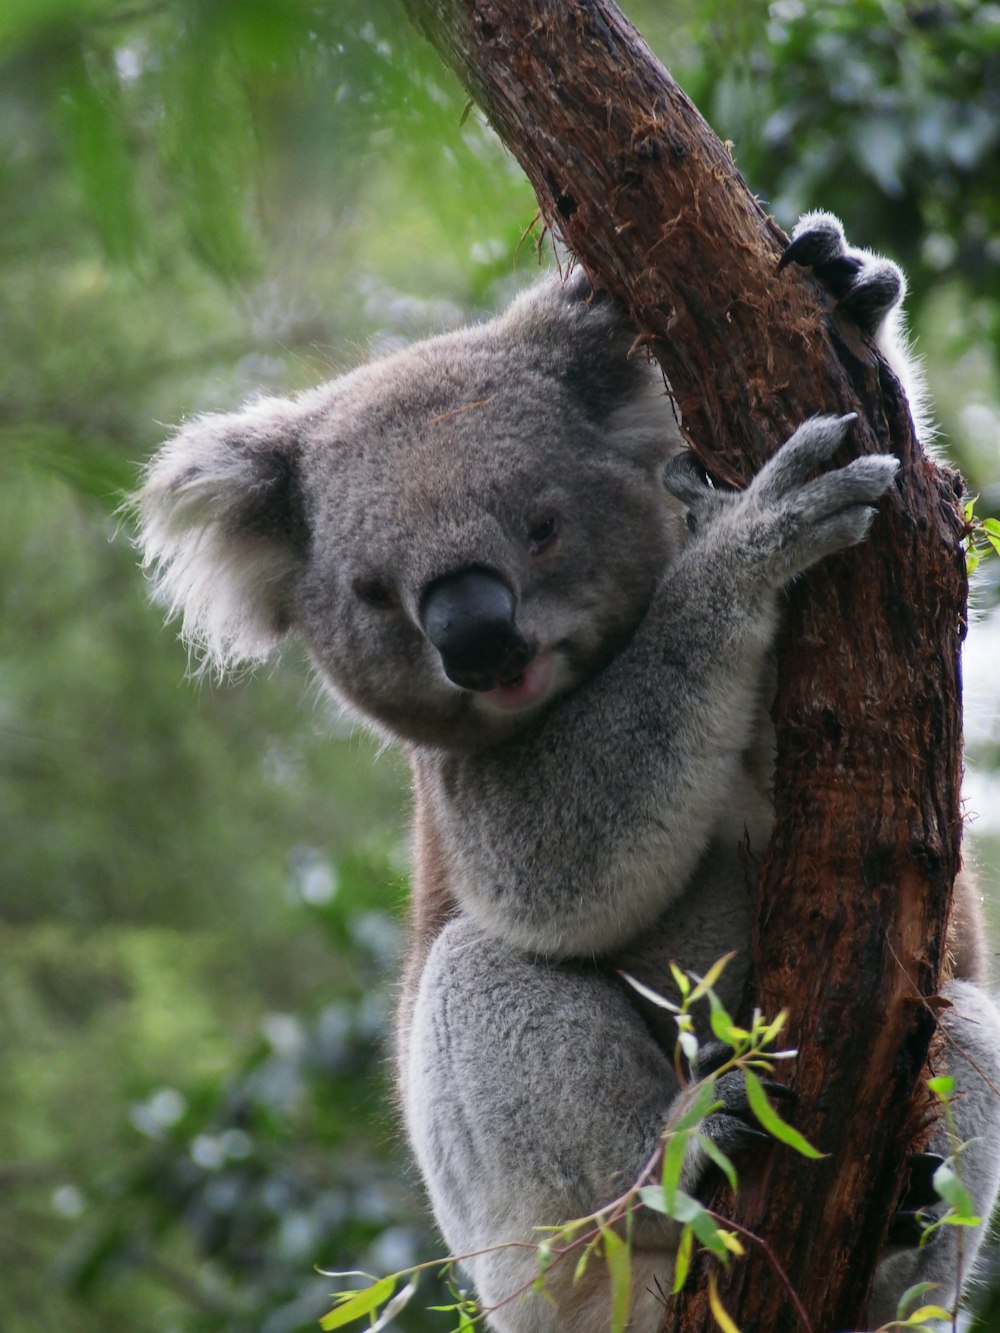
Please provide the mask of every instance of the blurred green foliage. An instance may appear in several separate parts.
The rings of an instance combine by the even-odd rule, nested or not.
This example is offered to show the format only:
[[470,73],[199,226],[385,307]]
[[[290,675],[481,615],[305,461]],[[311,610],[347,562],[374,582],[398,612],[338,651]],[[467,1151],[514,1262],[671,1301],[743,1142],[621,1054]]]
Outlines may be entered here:
[[[150,605],[115,511],[142,461],[183,414],[229,406],[253,391],[290,391],[352,365],[368,345],[387,346],[493,307],[534,274],[533,197],[514,162],[391,0],[6,0],[0,12],[0,921],[6,963],[0,981],[0,1327],[7,1333],[61,1331],[313,1328],[333,1286],[315,1267],[391,1270],[435,1251],[422,1202],[396,1140],[385,1045],[404,893],[405,786],[398,763],[330,712],[295,654],[267,675],[220,685],[185,680],[185,656]],[[995,365],[1000,332],[1000,6],[964,0],[937,3],[637,0],[625,7],[734,151],[744,173],[787,226],[803,207],[830,206],[847,219],[850,235],[899,258],[912,278],[912,311],[947,435],[989,514],[999,509]],[[415,1302],[398,1326],[432,1327]]]

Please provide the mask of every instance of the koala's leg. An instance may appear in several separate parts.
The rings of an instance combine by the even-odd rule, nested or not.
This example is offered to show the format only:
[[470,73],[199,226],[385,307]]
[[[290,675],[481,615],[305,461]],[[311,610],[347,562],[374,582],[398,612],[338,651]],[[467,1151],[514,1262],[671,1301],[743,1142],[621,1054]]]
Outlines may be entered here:
[[[436,941],[422,975],[411,1026],[405,1106],[409,1132],[449,1251],[457,1255],[519,1241],[519,1247],[494,1249],[462,1263],[484,1307],[493,1307],[489,1326],[504,1333],[606,1333],[610,1320],[610,1289],[604,1259],[593,1257],[581,1282],[572,1282],[578,1256],[575,1252],[549,1269],[544,1297],[530,1290],[538,1270],[534,1248],[544,1236],[534,1228],[568,1222],[610,1202],[631,1185],[654,1152],[678,1090],[673,1069],[616,980],[584,966],[552,963],[513,952],[460,917],[447,926]],[[664,1315],[656,1280],[668,1289],[677,1229],[656,1214],[639,1213],[633,1243],[634,1284],[630,1329],[635,1333],[658,1333]]]
[[[956,1084],[953,1105],[959,1141],[968,1142],[958,1159],[958,1174],[970,1194],[975,1212],[984,1219],[980,1228],[942,1226],[924,1249],[890,1247],[878,1268],[866,1326],[873,1329],[894,1318],[898,1299],[908,1287],[919,1282],[934,1282],[939,1288],[924,1299],[950,1308],[970,1276],[1000,1189],[1000,1013],[984,990],[971,982],[955,980],[942,990],[954,1006],[943,1015],[942,1024],[946,1036],[945,1063]],[[928,1147],[945,1159],[954,1152],[943,1121]],[[943,1204],[928,1210],[937,1216],[943,1209]]]

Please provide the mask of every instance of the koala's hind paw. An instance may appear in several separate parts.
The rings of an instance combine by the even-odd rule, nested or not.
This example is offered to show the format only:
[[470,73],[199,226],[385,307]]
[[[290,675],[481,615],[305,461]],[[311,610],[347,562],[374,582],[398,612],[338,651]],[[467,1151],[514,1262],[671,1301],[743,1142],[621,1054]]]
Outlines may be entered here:
[[901,301],[905,293],[905,281],[899,268],[890,261],[851,247],[847,244],[841,224],[832,214],[818,212],[805,215],[796,226],[791,242],[779,261],[779,272],[791,262],[810,268],[836,299],[838,308],[851,316],[864,333],[874,337],[888,313]]

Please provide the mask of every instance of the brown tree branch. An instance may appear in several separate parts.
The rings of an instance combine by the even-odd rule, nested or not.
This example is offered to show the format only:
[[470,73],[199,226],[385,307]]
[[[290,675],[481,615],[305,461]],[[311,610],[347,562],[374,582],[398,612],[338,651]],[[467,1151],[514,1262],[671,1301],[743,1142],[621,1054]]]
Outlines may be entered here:
[[[808,277],[775,272],[784,238],[746,187],[726,149],[614,5],[605,0],[405,0],[413,18],[459,75],[531,179],[546,223],[561,236],[595,283],[621,297],[663,364],[693,448],[717,480],[742,483],[803,419],[820,411],[858,411],[857,450],[893,450],[903,461],[901,481],[864,548],[827,562],[790,596],[777,704],[776,828],[764,867],[754,949],[758,1000],[769,1015],[788,1006],[801,1055],[794,1074],[798,1126],[830,1156],[818,1166],[776,1149],[743,1171],[736,1213],[740,1225],[765,1237],[798,1290],[816,1333],[858,1326],[901,1176],[917,1084],[933,1028],[933,1007],[913,998],[937,993],[952,883],[961,857],[959,801],[961,730],[957,665],[966,594],[956,477],[933,467],[919,450],[899,384],[852,327],[840,321]],[[730,1268],[719,1290],[742,1328],[779,1333],[797,1323],[764,1255],[753,1252]],[[679,1333],[710,1328],[704,1281],[670,1305],[666,1326]]]

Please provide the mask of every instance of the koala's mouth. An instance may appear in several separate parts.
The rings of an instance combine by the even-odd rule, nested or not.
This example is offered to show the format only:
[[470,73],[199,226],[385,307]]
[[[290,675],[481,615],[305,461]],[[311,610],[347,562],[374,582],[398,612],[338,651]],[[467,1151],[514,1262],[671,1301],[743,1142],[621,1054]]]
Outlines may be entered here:
[[539,653],[517,674],[499,682],[490,689],[477,693],[477,699],[498,710],[509,712],[535,706],[547,697],[552,684],[555,670],[555,653],[550,649]]

